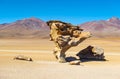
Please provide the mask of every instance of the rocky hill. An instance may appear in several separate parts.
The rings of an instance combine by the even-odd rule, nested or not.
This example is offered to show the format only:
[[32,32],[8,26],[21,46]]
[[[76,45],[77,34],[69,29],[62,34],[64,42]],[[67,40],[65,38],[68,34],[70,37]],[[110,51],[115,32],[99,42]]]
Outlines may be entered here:
[[[18,20],[17,21],[12,23],[8,23],[0,24],[0,38],[49,38],[49,31],[50,31],[48,26],[47,26],[45,22],[37,18],[26,18],[28,19]],[[103,20],[95,21],[88,22],[81,24],[78,25],[86,31],[90,31],[92,34],[94,38],[94,36],[97,37],[120,37],[120,19],[115,17],[113,17],[107,20]]]
[[17,20],[16,22],[10,23],[6,24],[8,23],[0,24],[0,38],[48,38],[49,36],[49,28],[44,21],[41,20],[36,18],[27,18],[29,19]]
[[89,31],[94,35],[92,36],[101,37],[118,37],[119,36],[120,38],[120,19],[115,17],[113,17],[107,20],[103,20],[88,22],[84,23],[79,25],[79,26],[87,31]]

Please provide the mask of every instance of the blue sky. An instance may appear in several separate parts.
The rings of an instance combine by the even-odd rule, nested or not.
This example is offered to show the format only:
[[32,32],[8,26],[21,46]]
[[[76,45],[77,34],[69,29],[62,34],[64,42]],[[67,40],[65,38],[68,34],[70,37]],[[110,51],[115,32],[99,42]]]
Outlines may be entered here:
[[45,21],[52,20],[61,20],[67,22],[69,22],[73,24],[78,24],[83,23],[88,21],[99,20],[105,20],[110,18],[114,16],[120,18],[120,0],[0,0],[0,23],[13,22],[20,19],[28,18],[32,17],[36,17]]

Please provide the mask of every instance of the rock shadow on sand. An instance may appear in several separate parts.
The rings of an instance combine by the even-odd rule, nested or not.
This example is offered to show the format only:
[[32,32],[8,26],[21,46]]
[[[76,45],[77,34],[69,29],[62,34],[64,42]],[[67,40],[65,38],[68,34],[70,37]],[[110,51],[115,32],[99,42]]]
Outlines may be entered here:
[[77,59],[76,57],[70,56],[68,57],[66,57],[66,61],[69,62],[73,61],[80,60],[80,62],[86,62],[97,61],[101,61],[105,62],[106,61],[110,61],[105,59],[100,59],[90,58],[92,59],[88,58],[83,58]]

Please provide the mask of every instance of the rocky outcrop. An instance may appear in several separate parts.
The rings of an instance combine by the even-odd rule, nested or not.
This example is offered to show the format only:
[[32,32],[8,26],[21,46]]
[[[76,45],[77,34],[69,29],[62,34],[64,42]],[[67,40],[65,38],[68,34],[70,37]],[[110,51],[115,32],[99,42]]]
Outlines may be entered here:
[[104,60],[105,56],[104,55],[104,49],[100,47],[91,45],[86,48],[82,50],[77,54],[75,55],[79,56],[80,59],[91,59]]
[[71,24],[65,23],[66,22],[56,21],[48,21],[47,23],[49,27],[50,25],[50,34],[51,42],[52,40],[55,44],[55,48],[53,52],[55,56],[60,63],[64,63],[66,62],[65,57],[65,55],[66,57],[65,52],[72,47],[76,46],[82,42],[86,39],[92,36],[91,35],[89,32],[82,32],[82,31],[79,27],[75,26],[78,28],[73,28],[76,27]]

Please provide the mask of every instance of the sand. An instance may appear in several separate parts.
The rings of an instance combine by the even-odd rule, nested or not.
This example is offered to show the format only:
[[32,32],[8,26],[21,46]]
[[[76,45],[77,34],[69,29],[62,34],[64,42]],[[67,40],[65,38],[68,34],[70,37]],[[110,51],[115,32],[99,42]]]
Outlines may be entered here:
[[[67,52],[67,56],[73,56],[82,49],[88,46],[89,45],[97,45],[103,48],[104,48],[105,52],[106,60],[108,61],[89,61],[83,62],[79,65],[69,65],[69,63],[58,63],[56,59],[54,57],[52,53],[53,47],[54,49],[54,44],[48,40],[46,39],[0,39],[0,79],[119,79],[120,77],[120,39],[118,38],[106,38],[102,39],[98,38],[91,38],[78,45],[80,46],[74,47]],[[18,60],[13,60],[14,57],[18,55],[22,55],[30,57],[33,59],[33,62]]]

